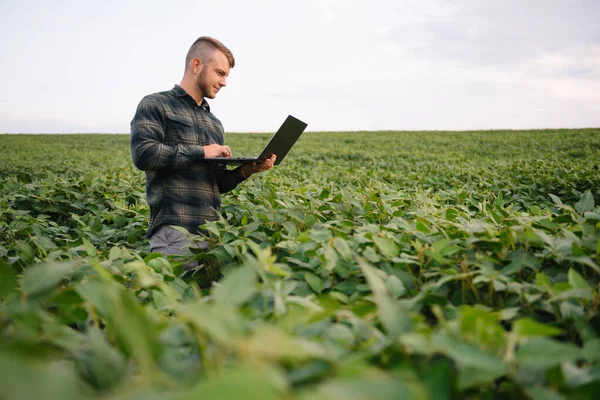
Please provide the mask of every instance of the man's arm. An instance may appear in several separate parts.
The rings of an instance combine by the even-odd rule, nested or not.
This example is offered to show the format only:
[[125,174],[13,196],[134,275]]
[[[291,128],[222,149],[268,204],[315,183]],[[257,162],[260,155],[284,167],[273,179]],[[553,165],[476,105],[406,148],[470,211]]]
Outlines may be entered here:
[[242,170],[242,166],[238,167],[234,169],[230,170],[223,164],[218,164],[217,167],[216,178],[218,187],[220,193],[225,193],[234,189],[238,185],[245,180],[248,176],[244,175]]
[[133,162],[139,170],[158,170],[167,168],[176,169],[185,167],[202,160],[206,157],[231,156],[231,152],[228,147],[215,144],[204,146],[183,144],[165,145],[164,120],[165,116],[161,106],[153,97],[147,96],[140,103],[131,124],[131,138],[130,143]]
[[181,144],[173,145],[167,145],[163,143],[165,138],[164,125],[164,120],[165,116],[161,106],[153,97],[146,96],[139,104],[134,117],[131,123],[131,134],[130,143],[133,162],[139,170],[158,170],[166,168],[181,168],[187,166],[204,158],[204,149],[199,145],[185,145]]

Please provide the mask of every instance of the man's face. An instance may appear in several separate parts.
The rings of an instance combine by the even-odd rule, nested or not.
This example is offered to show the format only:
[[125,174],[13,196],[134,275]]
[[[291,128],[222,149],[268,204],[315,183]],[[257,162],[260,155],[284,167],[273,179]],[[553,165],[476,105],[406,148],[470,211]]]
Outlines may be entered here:
[[229,63],[226,56],[218,50],[214,50],[210,55],[210,59],[208,63],[203,65],[201,70],[197,78],[197,86],[204,97],[213,99],[222,87],[226,86],[226,79],[229,73],[230,69]]

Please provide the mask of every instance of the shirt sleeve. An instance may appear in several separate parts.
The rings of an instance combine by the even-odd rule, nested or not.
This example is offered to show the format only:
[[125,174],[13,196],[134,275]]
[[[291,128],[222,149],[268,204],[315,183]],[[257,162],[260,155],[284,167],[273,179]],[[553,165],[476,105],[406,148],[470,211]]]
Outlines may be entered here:
[[164,144],[165,133],[164,128],[164,120],[165,116],[161,106],[158,101],[150,96],[146,96],[139,104],[131,124],[131,131],[130,144],[133,162],[137,168],[144,171],[148,170],[175,169],[186,167],[204,158],[204,151],[201,145],[185,145],[181,144],[171,145]]
[[236,187],[242,182],[247,179],[243,175],[241,170],[241,166],[231,170],[227,168],[225,164],[218,164],[216,174],[218,188],[220,193],[225,193],[232,190]]

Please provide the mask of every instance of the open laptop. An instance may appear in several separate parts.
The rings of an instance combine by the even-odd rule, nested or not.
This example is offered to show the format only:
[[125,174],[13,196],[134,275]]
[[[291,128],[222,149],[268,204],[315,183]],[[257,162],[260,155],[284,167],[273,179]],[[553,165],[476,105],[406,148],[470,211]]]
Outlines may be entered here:
[[235,165],[257,162],[262,162],[274,153],[277,157],[274,165],[279,165],[289,151],[306,128],[307,124],[294,117],[289,115],[276,133],[272,137],[266,146],[258,157],[213,157],[203,159],[206,161],[215,161],[221,163]]

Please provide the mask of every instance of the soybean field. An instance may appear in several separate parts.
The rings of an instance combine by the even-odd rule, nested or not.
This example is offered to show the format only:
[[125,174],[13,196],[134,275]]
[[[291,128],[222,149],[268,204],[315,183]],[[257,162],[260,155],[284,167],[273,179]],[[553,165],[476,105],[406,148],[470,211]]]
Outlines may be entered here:
[[[432,399],[598,399],[600,384],[600,129],[572,130],[436,132],[306,132],[280,166],[254,176],[223,197],[222,219],[205,225],[212,250],[171,258],[150,251],[145,236],[150,212],[145,200],[145,176],[131,164],[128,135],[0,135],[0,399],[179,399],[286,399],[293,400]],[[226,142],[236,155],[257,154],[271,135],[226,133]],[[193,259],[205,266],[206,274],[182,275],[182,263]]]

